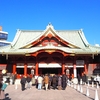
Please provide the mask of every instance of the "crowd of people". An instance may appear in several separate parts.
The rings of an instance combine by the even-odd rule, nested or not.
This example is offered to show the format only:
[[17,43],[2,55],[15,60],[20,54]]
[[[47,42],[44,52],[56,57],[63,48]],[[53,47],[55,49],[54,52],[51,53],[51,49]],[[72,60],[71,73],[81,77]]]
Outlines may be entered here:
[[[68,77],[66,77],[68,76],[64,74],[62,75],[50,74],[47,74],[43,75],[36,76],[32,75],[34,76],[29,75],[25,76],[25,75],[22,76],[20,82],[21,86],[21,90],[23,91],[29,88],[30,90],[33,85],[34,87],[35,85],[36,89],[40,90],[42,89],[48,91],[46,90],[54,89],[54,90],[56,89],[61,90],[65,90],[67,86],[68,82],[72,80],[72,78]],[[4,91],[7,86],[7,85],[3,80],[3,78],[1,74],[0,76],[0,94],[1,92],[0,96],[0,100],[4,100],[5,98],[5,94],[4,92],[6,91]],[[78,82],[79,85],[80,83],[80,79],[82,79],[83,83],[83,85],[86,81],[86,75],[85,73],[82,77],[78,74],[77,78]],[[13,80],[12,84],[15,84],[16,82],[17,77],[17,73],[13,74],[12,75],[12,80]]]
[[28,75],[27,77],[25,76],[22,77],[20,82],[21,84],[21,88],[23,92],[26,88],[31,88],[31,82],[34,87],[35,85],[38,90],[44,89],[45,90],[55,89],[54,90],[56,89],[61,90],[65,90],[67,86],[68,77],[64,74],[62,75],[57,75],[53,74],[55,75],[46,74],[44,75],[40,75],[36,77],[34,75],[32,78]]

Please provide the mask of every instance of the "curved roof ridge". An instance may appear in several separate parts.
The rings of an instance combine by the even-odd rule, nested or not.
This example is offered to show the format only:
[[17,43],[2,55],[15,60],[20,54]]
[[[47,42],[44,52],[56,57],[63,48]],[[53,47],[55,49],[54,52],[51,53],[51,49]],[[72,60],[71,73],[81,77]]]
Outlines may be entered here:
[[14,46],[16,43],[21,33],[21,30],[18,29],[14,39],[13,38],[13,43],[12,41],[11,46]]
[[89,46],[89,44],[82,30],[82,28],[79,32],[80,35],[83,41],[86,46]]

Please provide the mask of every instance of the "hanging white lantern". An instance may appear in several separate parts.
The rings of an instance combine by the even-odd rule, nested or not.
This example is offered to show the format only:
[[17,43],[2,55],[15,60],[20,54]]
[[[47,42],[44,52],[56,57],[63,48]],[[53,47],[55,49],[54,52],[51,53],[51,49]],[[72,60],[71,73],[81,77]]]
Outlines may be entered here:
[[4,69],[2,70],[2,74],[4,74],[8,71],[5,69]]

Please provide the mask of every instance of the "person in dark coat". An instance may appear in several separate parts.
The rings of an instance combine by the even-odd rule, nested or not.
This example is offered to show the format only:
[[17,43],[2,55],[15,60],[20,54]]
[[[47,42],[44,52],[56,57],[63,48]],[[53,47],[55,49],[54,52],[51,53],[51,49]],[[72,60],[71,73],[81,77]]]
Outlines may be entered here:
[[22,76],[21,81],[21,86],[23,92],[25,90],[26,78],[25,76]]
[[80,80],[81,78],[79,74],[77,75],[78,83],[79,84],[80,84]]
[[57,78],[55,74],[52,79],[52,84],[54,91],[56,88],[56,83],[57,85],[56,81],[57,83]]
[[66,81],[66,75],[64,73],[62,76],[62,88],[64,91],[66,87],[66,83],[67,79]]
[[87,81],[87,78],[85,72],[84,73],[82,77],[82,81],[84,85]]

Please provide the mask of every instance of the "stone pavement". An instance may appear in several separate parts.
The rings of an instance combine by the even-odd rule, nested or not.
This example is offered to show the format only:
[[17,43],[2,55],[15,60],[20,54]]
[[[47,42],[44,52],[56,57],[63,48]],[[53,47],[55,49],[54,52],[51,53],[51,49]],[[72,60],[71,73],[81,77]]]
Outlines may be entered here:
[[[78,90],[78,89],[77,85],[76,87],[73,87],[67,86],[66,90],[53,90],[53,89],[45,91],[46,90],[38,90],[34,87],[36,86],[32,86],[32,88],[30,89],[26,89],[25,91],[21,91],[21,88],[19,84],[17,89],[15,89],[15,85],[10,85],[6,88],[5,92],[6,96],[6,100],[95,100],[95,93],[96,87],[94,87],[88,86],[88,89],[87,86],[87,85],[82,86],[82,90],[81,88],[82,91]],[[100,89],[97,89],[99,97],[100,99]]]

